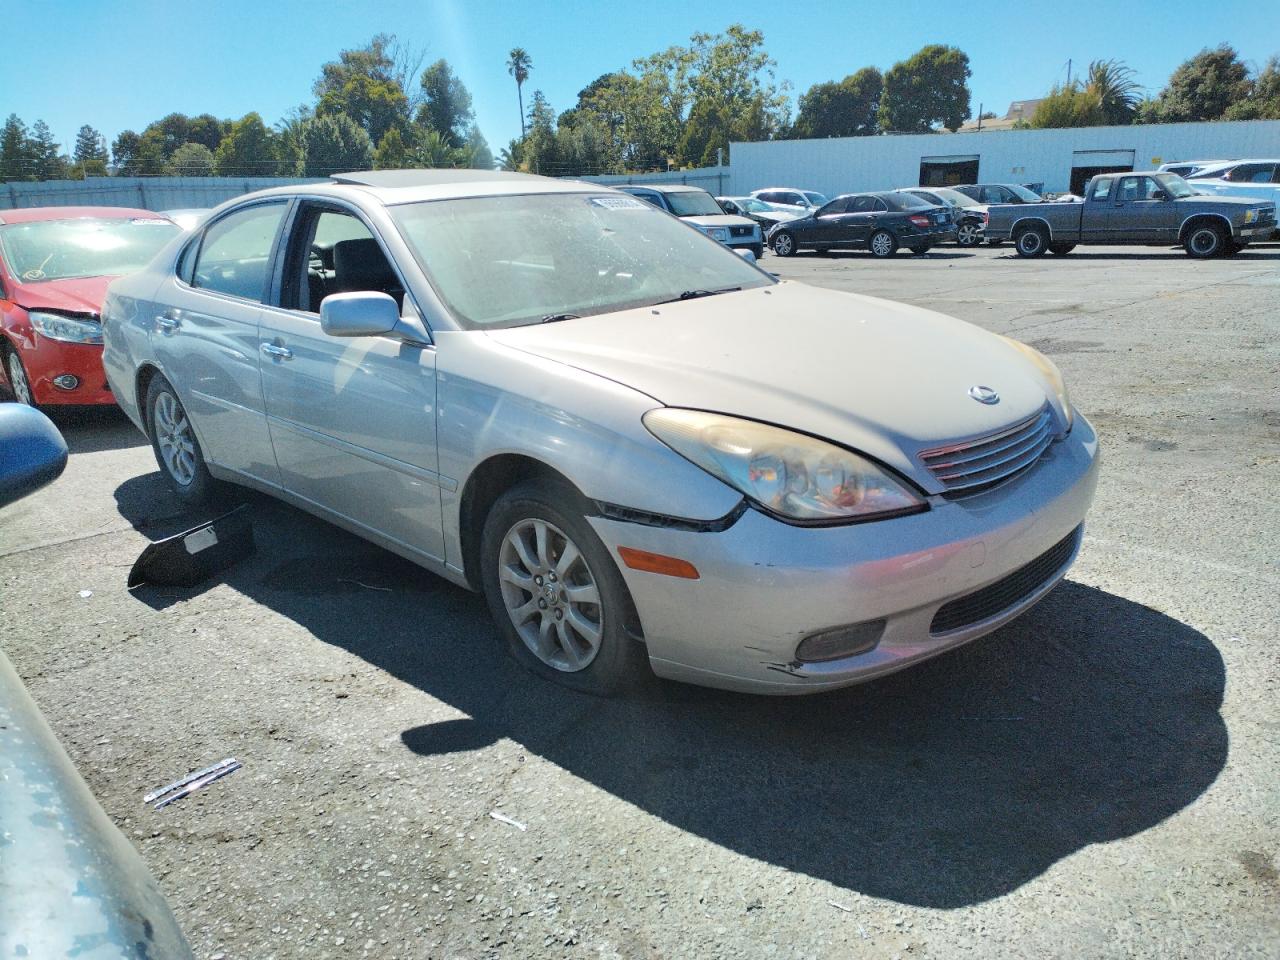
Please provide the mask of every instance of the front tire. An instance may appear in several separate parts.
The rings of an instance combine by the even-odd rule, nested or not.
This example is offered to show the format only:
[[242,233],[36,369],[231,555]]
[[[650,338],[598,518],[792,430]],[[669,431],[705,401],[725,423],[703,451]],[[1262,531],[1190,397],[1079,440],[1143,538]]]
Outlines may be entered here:
[[17,349],[6,344],[0,352],[3,356],[6,374],[16,402],[30,406],[36,407],[31,386]]
[[878,230],[869,237],[868,246],[873,255],[880,258],[892,257],[898,251],[898,242],[896,237],[890,232],[886,230]]
[[968,221],[961,223],[957,231],[957,242],[960,247],[967,248],[979,246],[983,241],[982,228],[976,223]]
[[1220,227],[1207,223],[1193,226],[1188,232],[1184,241],[1184,248],[1187,254],[1193,258],[1200,259],[1207,259],[1223,254],[1228,241]]
[[1043,227],[1033,225],[1021,229],[1014,239],[1016,252],[1021,256],[1031,258],[1042,256],[1049,247],[1050,239],[1047,232]]
[[771,241],[771,245],[774,253],[781,257],[789,257],[794,255],[797,251],[794,236],[785,231],[775,234]]
[[650,673],[644,648],[629,630],[636,617],[628,590],[609,552],[575,505],[579,495],[562,483],[542,480],[525,482],[503,494],[492,507],[483,527],[481,550],[481,582],[488,605],[509,652],[517,662],[540,677],[589,694],[607,697],[638,683]]
[[147,426],[155,458],[166,481],[175,494],[188,506],[197,506],[210,503],[216,496],[217,483],[208,470],[202,451],[189,418],[172,385],[163,376],[156,374],[148,385],[146,400]]

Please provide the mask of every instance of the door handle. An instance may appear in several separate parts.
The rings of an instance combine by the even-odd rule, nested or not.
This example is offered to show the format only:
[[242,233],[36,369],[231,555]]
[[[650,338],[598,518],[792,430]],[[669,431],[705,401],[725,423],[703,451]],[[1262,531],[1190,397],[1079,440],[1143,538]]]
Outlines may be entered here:
[[261,343],[260,348],[262,353],[274,359],[285,360],[289,360],[293,359],[293,352],[286,347],[269,343]]
[[156,324],[158,329],[166,333],[171,333],[179,329],[180,323],[177,319],[167,314],[156,317]]

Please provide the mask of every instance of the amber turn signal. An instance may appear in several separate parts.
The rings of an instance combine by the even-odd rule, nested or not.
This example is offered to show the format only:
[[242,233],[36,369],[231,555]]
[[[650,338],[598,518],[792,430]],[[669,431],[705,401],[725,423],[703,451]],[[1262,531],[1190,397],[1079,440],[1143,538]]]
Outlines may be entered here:
[[696,568],[689,562],[681,559],[627,547],[618,547],[618,553],[628,568],[680,578],[697,580],[700,576]]

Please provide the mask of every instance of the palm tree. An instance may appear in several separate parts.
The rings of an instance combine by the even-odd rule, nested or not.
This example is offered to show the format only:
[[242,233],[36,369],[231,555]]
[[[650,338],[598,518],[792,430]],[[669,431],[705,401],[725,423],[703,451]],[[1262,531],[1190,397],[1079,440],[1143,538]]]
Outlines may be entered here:
[[1125,124],[1130,123],[1141,100],[1141,87],[1134,78],[1134,71],[1118,59],[1092,61],[1088,69],[1085,90],[1095,97],[1101,108],[1105,122],[1109,124]]
[[510,51],[507,66],[509,74],[515,78],[517,84],[522,132],[522,139],[525,134],[525,116],[522,95],[522,84],[527,79],[532,67],[532,62],[528,52],[519,46]]

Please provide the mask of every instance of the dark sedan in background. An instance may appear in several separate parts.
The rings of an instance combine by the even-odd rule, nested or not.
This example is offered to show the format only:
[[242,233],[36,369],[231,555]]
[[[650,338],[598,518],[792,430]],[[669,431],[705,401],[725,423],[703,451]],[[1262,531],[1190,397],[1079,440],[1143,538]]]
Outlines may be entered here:
[[776,255],[787,257],[800,250],[867,249],[876,257],[890,257],[902,246],[916,254],[922,254],[938,243],[956,240],[957,226],[950,208],[931,204],[910,194],[889,191],[843,195],[832,200],[808,215],[776,226],[768,235],[769,245]]
[[958,244],[964,248],[981,245],[987,219],[987,205],[978,202],[968,195],[948,187],[914,188],[903,188],[894,192],[907,193],[933,205],[951,207],[956,224]]

